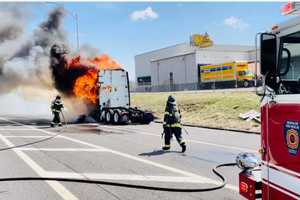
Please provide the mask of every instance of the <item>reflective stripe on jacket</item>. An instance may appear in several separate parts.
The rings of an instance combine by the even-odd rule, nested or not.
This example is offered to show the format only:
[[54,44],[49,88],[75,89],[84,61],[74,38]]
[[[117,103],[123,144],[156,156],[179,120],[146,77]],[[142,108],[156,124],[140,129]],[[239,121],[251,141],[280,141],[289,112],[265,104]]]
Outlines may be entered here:
[[181,128],[181,123],[176,123],[172,124],[163,124],[167,127],[175,128],[176,127]]
[[54,100],[51,105],[51,108],[52,112],[61,112],[62,108],[64,107],[61,101],[59,100]]

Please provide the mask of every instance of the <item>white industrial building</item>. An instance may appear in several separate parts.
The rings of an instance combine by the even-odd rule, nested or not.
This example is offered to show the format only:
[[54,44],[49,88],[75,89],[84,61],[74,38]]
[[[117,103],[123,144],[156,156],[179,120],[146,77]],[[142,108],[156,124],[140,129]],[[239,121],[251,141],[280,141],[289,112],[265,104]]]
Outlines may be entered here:
[[205,48],[200,48],[190,45],[190,43],[183,43],[176,45],[140,54],[135,56],[135,69],[137,85],[136,91],[157,91],[180,90],[192,90],[199,89],[200,78],[199,71],[199,66],[209,64],[217,64],[221,63],[241,60],[246,61],[255,61],[255,49],[253,46],[235,45],[215,45]]

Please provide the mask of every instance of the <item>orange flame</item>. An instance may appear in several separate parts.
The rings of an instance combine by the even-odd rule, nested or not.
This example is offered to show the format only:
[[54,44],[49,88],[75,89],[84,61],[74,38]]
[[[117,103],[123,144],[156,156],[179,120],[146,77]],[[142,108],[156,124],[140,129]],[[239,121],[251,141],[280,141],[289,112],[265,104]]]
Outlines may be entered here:
[[98,88],[97,84],[98,74],[99,70],[112,69],[119,69],[120,65],[115,61],[111,59],[108,55],[102,55],[96,57],[92,59],[83,59],[82,60],[80,56],[74,57],[76,58],[71,59],[68,65],[69,68],[80,68],[78,67],[86,68],[87,70],[85,74],[81,76],[76,79],[73,88],[73,92],[75,96],[89,101],[90,102],[96,105],[97,99]]
[[88,100],[94,104],[96,104],[97,98],[97,70],[93,68],[89,69],[86,74],[77,78],[74,85],[73,92],[77,98],[78,97]]

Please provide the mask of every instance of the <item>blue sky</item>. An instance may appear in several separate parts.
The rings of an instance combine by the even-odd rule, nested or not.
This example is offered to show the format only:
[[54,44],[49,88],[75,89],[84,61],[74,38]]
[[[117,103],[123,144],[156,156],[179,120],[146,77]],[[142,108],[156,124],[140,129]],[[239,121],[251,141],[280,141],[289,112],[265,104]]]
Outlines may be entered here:
[[[134,66],[134,56],[141,53],[175,44],[189,41],[189,36],[193,33],[201,33],[208,32],[215,44],[237,44],[254,45],[254,38],[256,33],[262,31],[269,30],[272,25],[286,20],[289,17],[281,16],[280,11],[281,7],[284,3],[280,2],[272,3],[254,2],[250,3],[242,2],[212,2],[186,3],[182,2],[166,3],[149,3],[145,2],[139,3],[89,3],[80,2],[76,3],[61,3],[67,10],[78,13],[79,17],[80,44],[87,43],[99,49],[101,53],[106,53],[117,60],[125,69],[129,71],[131,79],[135,79]],[[30,28],[35,26],[46,17],[48,11],[57,5],[46,3],[37,3],[32,5],[33,14],[31,18]],[[76,44],[75,35],[75,24],[74,19],[71,15],[67,15],[65,21],[65,27],[71,43]]]

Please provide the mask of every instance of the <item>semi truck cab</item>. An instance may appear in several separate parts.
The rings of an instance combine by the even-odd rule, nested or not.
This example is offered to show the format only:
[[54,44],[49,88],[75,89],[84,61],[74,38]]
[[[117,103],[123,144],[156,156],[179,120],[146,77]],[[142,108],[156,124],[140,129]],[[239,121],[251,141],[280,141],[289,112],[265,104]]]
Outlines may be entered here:
[[153,113],[131,107],[131,103],[128,72],[123,69],[108,69],[106,70],[99,70],[98,75],[98,81],[99,89],[98,93],[99,107],[98,111],[99,121],[107,123],[118,124],[126,124],[130,122],[133,123],[147,124],[151,123],[154,119]]

